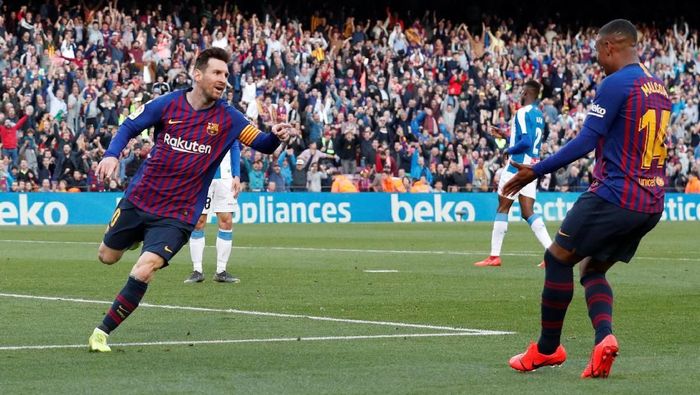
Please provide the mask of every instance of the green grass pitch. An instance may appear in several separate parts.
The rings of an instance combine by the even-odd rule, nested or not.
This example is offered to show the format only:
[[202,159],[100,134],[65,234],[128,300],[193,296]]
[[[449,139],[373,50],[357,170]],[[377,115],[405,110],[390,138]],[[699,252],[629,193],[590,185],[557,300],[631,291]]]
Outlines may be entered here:
[[[510,370],[506,361],[537,338],[543,271],[535,266],[542,260],[541,248],[525,223],[511,223],[504,244],[503,268],[475,268],[472,263],[488,255],[491,223],[447,224],[248,225],[236,225],[229,270],[243,280],[240,284],[217,284],[211,280],[215,266],[214,226],[208,227],[204,284],[182,284],[191,269],[188,246],[183,248],[168,268],[157,273],[141,306],[110,338],[113,353],[97,354],[87,352],[87,338],[126,279],[138,252],[129,252],[115,266],[100,265],[95,256],[104,227],[0,227],[0,393],[104,394],[223,393],[365,394],[415,393],[518,394],[540,393],[671,394],[700,392],[700,265],[697,223],[661,223],[643,242],[632,264],[617,264],[608,275],[615,293],[614,328],[622,349],[608,380],[579,380],[592,348],[592,328],[585,310],[582,288],[578,283],[562,336],[570,358],[563,366],[524,374]],[[554,234],[557,224],[549,223],[549,233]]]

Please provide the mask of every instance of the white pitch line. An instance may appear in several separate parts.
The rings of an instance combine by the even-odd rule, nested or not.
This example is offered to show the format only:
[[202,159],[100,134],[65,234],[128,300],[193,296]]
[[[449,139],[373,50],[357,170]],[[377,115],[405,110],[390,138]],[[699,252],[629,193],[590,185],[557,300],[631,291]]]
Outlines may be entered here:
[[390,269],[377,269],[373,270],[363,270],[363,272],[370,273],[396,273],[400,272],[398,270]]
[[[410,255],[443,255],[466,256],[479,256],[491,254],[489,251],[470,251],[428,250],[400,250],[378,249],[365,249],[331,248],[299,247],[269,246],[233,246],[234,249],[247,250],[275,250],[288,251],[319,252],[326,253],[330,252],[349,253],[393,254]],[[25,243],[62,244],[83,245],[98,246],[100,242],[66,241],[32,240],[17,240],[1,239],[0,243]],[[659,257],[637,256],[632,259],[639,260],[669,261],[700,262],[699,258],[679,258]],[[501,256],[526,257],[544,257],[544,251],[524,251],[516,253],[501,253]],[[208,244],[207,248],[214,248],[216,247]]]
[[[227,340],[175,341],[139,342],[115,343],[110,344],[111,347],[155,346],[180,345],[198,345],[221,344],[254,343],[281,342],[310,341],[346,341],[376,339],[407,338],[442,337],[459,336],[487,336],[497,334],[489,332],[482,333],[478,332],[452,332],[450,333],[432,333],[377,335],[335,336],[302,337],[284,338],[269,338],[235,339]],[[14,346],[0,346],[0,351],[29,350],[61,349],[82,348],[87,348],[87,344],[68,344],[64,345],[36,345]]]
[[[273,250],[290,251],[313,252],[329,252],[368,253],[406,254],[418,254],[422,255],[426,254],[439,255],[483,255],[488,253],[485,251],[444,251],[422,250],[399,250],[377,249],[360,249],[338,248],[293,247],[277,246],[233,246],[234,249],[255,250]],[[100,242],[68,241],[30,240],[14,240],[2,239],[0,242],[13,243],[26,243],[33,244],[35,243],[54,244],[85,245],[98,246]],[[519,253],[511,254],[503,253],[500,255],[527,256],[540,256],[544,253],[533,254]],[[215,248],[215,246],[208,245],[207,248]]]
[[[306,319],[318,321],[323,321],[384,326],[439,330],[443,330],[457,332],[467,332],[500,335],[514,334],[516,332],[486,330],[422,324],[403,323],[399,322],[378,321],[338,318],[319,316],[253,311],[233,309],[223,309],[185,306],[167,305],[160,305],[145,303],[141,303],[138,307],[146,307],[177,310],[207,312],[224,313],[270,317],[283,318]],[[100,304],[110,305],[114,302],[75,298],[53,297],[29,295],[4,293],[0,293],[0,297],[5,297],[53,301],[63,301],[79,303]]]

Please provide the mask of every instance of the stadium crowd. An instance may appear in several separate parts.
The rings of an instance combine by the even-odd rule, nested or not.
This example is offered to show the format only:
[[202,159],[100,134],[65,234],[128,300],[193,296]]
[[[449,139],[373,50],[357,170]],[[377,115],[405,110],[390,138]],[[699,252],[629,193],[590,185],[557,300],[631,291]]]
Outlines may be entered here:
[[[119,125],[132,111],[156,96],[191,86],[190,69],[199,50],[212,46],[227,48],[233,55],[226,99],[263,130],[282,120],[294,124],[303,133],[272,157],[244,148],[240,175],[248,191],[388,191],[395,192],[494,191],[505,157],[501,152],[507,145],[508,122],[519,105],[520,87],[530,78],[542,83],[541,105],[546,124],[541,150],[544,158],[576,136],[604,74],[595,61],[595,25],[567,28],[543,21],[520,27],[511,20],[486,15],[481,26],[469,26],[438,16],[433,10],[411,17],[388,10],[373,20],[359,20],[327,10],[296,18],[272,9],[258,16],[230,5],[197,7],[186,1],[168,5],[145,4],[143,8],[117,8],[116,1],[95,6],[45,1],[41,4],[18,6],[3,4],[0,15],[1,135],[0,191],[123,191],[153,146],[153,130],[146,130],[122,152],[119,176],[100,184],[93,172]],[[669,139],[666,167],[669,191],[700,192],[700,127],[699,116],[700,52],[697,29],[679,21],[668,27],[640,25],[639,56],[647,67],[665,81],[674,104],[667,132]],[[582,191],[590,184],[593,160],[591,155],[539,180],[539,190]]]

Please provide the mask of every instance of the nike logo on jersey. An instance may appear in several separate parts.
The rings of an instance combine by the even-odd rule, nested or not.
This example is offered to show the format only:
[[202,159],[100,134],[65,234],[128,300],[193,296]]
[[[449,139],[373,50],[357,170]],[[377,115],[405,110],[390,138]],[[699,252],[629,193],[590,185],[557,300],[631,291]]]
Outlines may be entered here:
[[169,119],[168,124],[171,125],[179,124],[185,122],[181,120],[177,120]]
[[164,250],[169,253],[173,253],[173,252],[167,245],[166,247],[165,245]]
[[565,237],[570,237],[570,235],[565,233],[560,230],[562,229],[559,229],[557,233],[562,236]]

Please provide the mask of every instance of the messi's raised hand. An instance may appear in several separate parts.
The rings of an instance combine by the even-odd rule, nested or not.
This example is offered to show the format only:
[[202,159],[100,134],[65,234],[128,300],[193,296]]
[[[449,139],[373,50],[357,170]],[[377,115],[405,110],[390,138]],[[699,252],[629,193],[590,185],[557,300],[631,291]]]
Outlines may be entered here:
[[293,130],[291,125],[287,123],[280,123],[273,126],[271,131],[279,140],[283,142],[287,142],[291,136],[290,130]]
[[233,177],[231,188],[235,199],[236,198],[237,199],[241,191],[241,186],[240,177],[237,176]]

